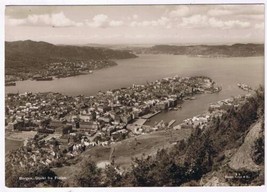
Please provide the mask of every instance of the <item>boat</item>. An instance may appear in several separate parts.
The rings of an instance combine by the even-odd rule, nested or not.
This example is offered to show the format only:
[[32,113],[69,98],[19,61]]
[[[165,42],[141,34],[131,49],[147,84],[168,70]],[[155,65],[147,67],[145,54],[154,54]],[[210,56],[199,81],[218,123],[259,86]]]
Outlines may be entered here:
[[59,75],[58,75],[55,77],[59,79],[60,78],[65,78],[67,76],[63,74]]
[[241,89],[245,91],[250,91],[253,89],[251,87],[243,83],[238,83],[237,86]]
[[178,110],[182,108],[181,104],[180,106],[179,104],[178,106],[173,108],[173,110],[177,111]]
[[171,120],[168,124],[168,128],[169,128],[177,121],[175,120]]
[[195,100],[197,98],[193,97],[187,96],[183,99],[186,100]]
[[12,82],[14,81],[10,82],[5,82],[5,86],[16,86],[16,82]]
[[49,81],[53,80],[53,77],[39,77],[35,78],[37,81]]

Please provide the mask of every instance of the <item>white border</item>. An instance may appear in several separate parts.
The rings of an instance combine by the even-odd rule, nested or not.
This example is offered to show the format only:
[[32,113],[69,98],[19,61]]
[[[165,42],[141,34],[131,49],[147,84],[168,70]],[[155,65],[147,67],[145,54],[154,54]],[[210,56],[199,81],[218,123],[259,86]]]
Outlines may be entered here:
[[[266,175],[265,178],[265,185],[258,187],[149,187],[138,187],[132,188],[128,187],[114,188],[19,188],[21,189],[13,188],[9,188],[5,187],[5,183],[4,179],[5,175],[5,167],[4,165],[5,159],[4,132],[4,64],[4,22],[5,6],[8,5],[127,5],[131,5],[162,4],[254,4],[258,3],[266,5],[264,0],[245,0],[200,0],[157,0],[113,0],[77,0],[73,1],[61,0],[0,0],[0,44],[0,72],[1,70],[0,79],[0,98],[1,96],[0,103],[1,108],[0,113],[1,116],[0,121],[1,128],[0,133],[2,135],[2,139],[0,139],[0,171],[1,169],[0,178],[0,191],[13,191],[11,192],[27,191],[31,192],[40,191],[50,192],[55,191],[69,192],[98,191],[126,191],[130,192],[135,191],[139,191],[150,192],[151,190],[156,191],[166,191],[175,192],[180,191],[193,192],[197,191],[210,192],[218,191],[249,192],[253,191],[256,192],[267,192],[266,182],[267,183]],[[265,99],[265,112],[267,103]],[[266,132],[265,130],[265,144],[266,142]],[[266,167],[266,157],[265,159],[265,169]],[[264,66],[265,74],[266,74],[266,69]],[[265,155],[267,150],[265,146]],[[267,52],[265,48],[265,56]],[[265,22],[266,20],[266,13],[265,15]],[[266,89],[266,83],[265,85],[265,91]],[[265,126],[267,121],[265,120]],[[266,76],[265,77],[265,83],[266,81]],[[266,60],[266,56],[264,59]],[[266,35],[266,29],[265,32]]]

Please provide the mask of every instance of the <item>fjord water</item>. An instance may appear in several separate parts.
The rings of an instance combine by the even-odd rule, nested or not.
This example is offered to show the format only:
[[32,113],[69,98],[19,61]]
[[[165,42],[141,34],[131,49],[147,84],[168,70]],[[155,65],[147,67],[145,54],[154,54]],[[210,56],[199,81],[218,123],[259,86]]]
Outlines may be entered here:
[[179,76],[190,76],[201,75],[210,77],[220,86],[222,86],[222,91],[217,94],[210,94],[198,95],[196,100],[190,101],[186,101],[181,110],[166,113],[162,113],[151,119],[150,124],[152,124],[156,121],[162,120],[169,121],[176,118],[176,124],[187,118],[194,116],[208,109],[209,104],[220,100],[247,93],[237,87],[237,83],[244,83],[254,88],[258,87],[258,85],[264,83],[264,57],[242,57],[220,58],[212,58],[194,57],[174,55],[139,55],[138,58],[120,60],[116,60],[117,66],[112,67],[96,71],[92,74],[84,75],[73,77],[58,79],[51,81],[29,81],[31,80],[17,82],[17,85],[13,87],[5,87],[6,93],[15,92],[21,93],[26,91],[35,92],[58,92],[69,95],[94,95],[99,91],[103,91],[130,86],[133,84],[142,84],[166,77],[178,75]]

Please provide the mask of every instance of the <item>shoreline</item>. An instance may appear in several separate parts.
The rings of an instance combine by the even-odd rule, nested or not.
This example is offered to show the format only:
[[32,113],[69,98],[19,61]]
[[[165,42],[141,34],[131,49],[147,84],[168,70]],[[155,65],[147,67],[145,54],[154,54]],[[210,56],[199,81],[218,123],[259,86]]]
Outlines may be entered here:
[[[181,123],[177,126],[169,127],[146,133],[129,137],[120,141],[117,141],[106,146],[98,145],[94,147],[86,149],[84,152],[74,157],[75,161],[73,161],[77,163],[70,163],[71,161],[66,161],[70,164],[59,167],[52,167],[51,169],[59,176],[65,177],[67,172],[74,169],[79,170],[79,165],[86,159],[91,156],[93,160],[99,168],[104,168],[103,166],[108,164],[113,161],[111,161],[110,157],[113,156],[116,163],[120,167],[120,171],[124,172],[128,170],[132,161],[132,158],[136,158],[152,156],[156,154],[158,150],[163,149],[168,149],[181,140],[187,140],[194,129],[198,128],[205,129],[210,118],[216,116],[220,116],[226,111],[225,106],[230,105],[234,108],[236,104],[238,105],[240,101],[247,98],[251,96],[251,94],[247,94],[244,96],[237,96],[233,99],[227,99],[218,101],[214,103],[204,112],[186,119]],[[217,104],[221,105],[217,108],[210,109],[212,105],[216,105]],[[67,178],[70,179],[74,176],[70,173]],[[10,150],[6,150],[6,155],[8,155]],[[75,160],[81,159],[78,161]]]
[[[148,54],[136,54],[138,57],[144,55],[160,55],[171,56],[169,55],[176,56],[181,56],[195,58],[204,58],[213,59],[219,58],[217,59],[224,58],[264,58],[264,55],[252,56],[238,56],[232,57],[228,56],[224,57],[208,57],[188,55],[179,55],[163,53],[156,54],[150,53],[146,53]],[[97,71],[104,70],[109,68],[118,66],[118,63],[115,61],[125,60],[136,59],[136,57],[132,58],[118,59],[113,59],[109,60],[112,61],[116,62],[116,65],[113,65],[102,68],[96,69],[91,70],[94,71],[92,72]],[[66,76],[58,78],[54,78],[51,80],[48,81],[54,81],[60,79],[64,79],[68,78],[81,76],[93,74],[94,73],[86,72],[82,72],[81,74],[77,74],[72,76]],[[26,79],[20,80],[10,80],[16,83],[19,82],[29,81],[36,82],[42,82],[44,81],[39,81],[33,80],[30,78]],[[17,84],[14,86],[4,86],[5,88],[12,87],[16,87],[17,85]],[[54,77],[56,76],[51,76]],[[6,81],[9,82],[11,81]]]
[[[151,118],[156,118],[161,114],[168,114],[171,112],[176,112],[178,111],[170,110],[162,110],[164,111],[159,111],[152,114],[148,114],[141,117],[138,119],[143,119],[147,121],[143,124],[145,126],[154,127],[157,125],[149,125]],[[18,138],[8,135],[7,134],[6,136],[7,132],[5,132],[5,140],[13,141],[17,142],[21,142],[21,147],[25,140],[30,138],[31,137],[23,138]],[[176,121],[172,123],[172,125],[167,129],[171,129],[178,130],[174,128],[181,126],[180,125],[187,119],[183,119],[182,122],[180,122],[175,119],[174,120]],[[189,119],[192,118],[196,117],[209,113],[207,108],[206,110],[201,113],[199,113],[196,115],[195,115],[188,117]],[[193,100],[186,100],[186,102],[181,104],[181,109],[177,110],[179,111],[184,109],[182,108],[186,107],[183,105],[188,105]],[[30,133],[28,132],[33,132],[31,131],[23,131],[19,132],[8,132],[9,135],[10,134],[23,134],[23,132]],[[209,95],[211,93],[206,93],[202,94],[197,94],[196,97],[196,101],[198,101],[198,96],[202,95],[203,96]],[[157,124],[161,122],[162,120],[164,123],[168,123],[172,121],[164,121],[163,119],[159,118],[157,119],[158,123]],[[156,130],[158,131],[153,131],[145,134],[158,133],[156,132],[161,132],[164,130]],[[140,135],[136,135],[135,137],[138,137],[142,135],[141,133]],[[135,123],[130,123],[127,125],[132,125]],[[239,95],[235,97],[239,97],[243,95]],[[115,144],[120,142],[122,141],[117,141],[119,142],[115,142]],[[221,101],[222,100],[218,100],[217,102]],[[132,138],[133,137],[129,137],[128,139]],[[144,117],[144,116],[148,116],[149,117]],[[244,95],[246,95],[245,93]],[[212,104],[211,102],[210,104]],[[138,120],[137,118],[136,120]]]
[[[148,117],[155,116],[159,114],[158,110],[162,111],[180,105],[186,98],[204,94],[203,99],[209,93],[215,96],[219,94],[213,94],[221,91],[209,77],[200,76],[188,77],[182,77],[174,76],[155,81],[144,85],[134,85],[131,87],[104,92],[100,92],[96,95],[89,98],[81,96],[75,97],[67,97],[59,93],[37,94],[30,93],[26,94],[9,95],[7,100],[13,103],[7,103],[8,109],[8,120],[18,116],[14,111],[20,110],[27,111],[33,111],[37,110],[41,118],[44,111],[52,119],[56,119],[55,111],[50,107],[58,108],[59,105],[64,112],[64,106],[72,106],[69,113],[74,109],[79,109],[79,103],[87,103],[88,111],[83,110],[77,111],[81,118],[86,118],[81,116],[86,114],[93,124],[89,126],[81,123],[81,127],[73,127],[78,125],[76,123],[72,126],[73,132],[66,133],[64,138],[56,139],[59,143],[61,149],[66,148],[66,153],[63,154],[64,161],[59,163],[63,166],[74,163],[73,159],[79,159],[85,153],[103,147],[109,147],[113,144],[117,145],[124,143],[125,139],[134,139],[133,143],[136,147],[140,142],[140,153],[149,147],[146,142],[150,143],[157,142],[150,136],[158,134],[159,139],[164,137],[164,143],[169,142],[173,133],[190,131],[197,127],[204,128],[209,119],[209,115],[201,113],[198,115],[190,115],[190,118],[184,118],[182,123],[179,124],[179,127],[174,125],[174,120],[179,123],[174,117],[169,123],[161,122],[156,126],[145,126],[132,124],[131,119],[142,119],[143,115],[151,113]],[[35,153],[37,148],[33,143],[42,143],[37,149],[44,149],[45,160],[43,163],[48,166],[57,167],[51,164],[60,161],[56,158],[60,151],[55,151],[50,140],[45,140],[44,143],[40,142],[43,138],[37,137],[29,140],[25,145],[25,148],[30,147],[33,155],[36,155],[36,158],[40,158],[39,154]],[[202,102],[197,100],[186,100],[191,110],[195,110],[190,103],[196,104]],[[149,137],[144,143],[134,140],[139,137]],[[104,101],[111,100],[117,97],[116,102],[104,104]],[[23,149],[16,151],[19,156],[26,152]],[[15,101],[11,99],[16,99],[21,102],[19,106],[14,105]],[[72,116],[68,117],[68,113],[63,117],[68,118],[67,122],[71,122]],[[116,109],[123,109],[124,113],[116,113]],[[27,158],[22,166],[29,166]],[[34,121],[40,117],[36,116],[29,121],[36,122]],[[40,99],[44,108],[39,108]],[[92,116],[97,112],[99,115],[97,118]],[[97,126],[96,133],[91,131]],[[137,93],[132,98],[130,93]],[[132,107],[128,114],[126,109]],[[32,103],[26,103],[33,98]],[[171,121],[173,126],[167,126]],[[80,134],[80,138],[76,137],[76,134]],[[34,165],[39,161],[31,162]],[[101,122],[103,127],[98,127]],[[59,103],[55,99],[63,101]],[[133,100],[135,103],[128,103]],[[134,125],[128,128],[127,125]],[[51,153],[55,154],[52,158]],[[76,101],[76,105],[72,104]],[[130,112],[132,116],[128,116]],[[105,116],[108,112],[109,116]],[[65,138],[69,138],[67,142]],[[17,130],[23,130],[23,128]]]
[[39,80],[33,79],[33,77],[25,79],[19,80],[5,81],[5,83],[13,82],[16,84],[14,85],[5,85],[5,87],[15,87],[18,85],[15,83],[20,82],[28,81],[35,82],[40,82],[49,81],[47,82],[54,81],[60,79],[62,79],[74,77],[88,75],[92,74],[96,71],[104,70],[108,68],[117,66],[118,65],[117,63],[114,65],[108,66],[101,68],[87,71],[86,73],[86,71],[80,72],[79,74],[67,75],[65,76],[57,75],[61,77],[58,77],[54,75],[48,76],[44,78],[52,77],[51,78],[53,79],[45,79]]
[[[106,121],[117,121],[116,118],[120,117],[119,125],[122,129],[128,133],[134,130],[123,129],[127,124],[131,125],[131,120],[140,119],[149,119],[163,111],[177,106],[182,102],[184,97],[190,97],[194,95],[201,94],[208,92],[215,93],[221,91],[210,78],[204,76],[182,77],[175,76],[173,77],[167,77],[145,85],[134,85],[130,87],[104,92],[100,92],[96,95],[91,97],[90,103],[94,106],[96,102],[95,110],[91,105],[90,110],[96,111],[102,115],[95,120],[96,122],[105,121],[105,129],[106,131],[110,129],[112,125],[106,122]],[[18,111],[25,113],[26,109],[33,112],[37,110],[40,116],[42,112],[47,112],[51,119],[60,120],[57,117],[52,115],[52,110],[43,108],[44,111],[40,111],[41,107],[38,101],[41,100],[49,105],[52,96],[55,99],[65,98],[66,96],[58,93],[50,92],[46,94],[38,93],[25,93],[30,98],[35,98],[31,103],[23,104],[25,94],[7,94],[7,98],[12,98],[23,103],[19,105],[14,105],[11,103],[6,103],[8,110],[8,126],[10,129],[14,129],[27,131],[26,126],[17,124],[13,126],[12,117],[20,118],[20,116],[13,112]],[[117,104],[101,104],[103,99],[118,98],[117,95],[126,95],[134,91],[138,93],[137,103],[133,106],[125,101],[121,101],[122,103],[117,106]],[[38,129],[34,132],[14,133],[7,133],[6,138],[12,140],[23,141],[28,138],[33,138],[33,134],[35,135]],[[126,113],[118,115],[118,111],[114,112],[113,107],[116,109],[130,107],[135,108],[131,112],[130,116]],[[67,97],[64,106],[72,105],[75,101],[75,97]],[[68,122],[70,122],[71,115],[71,111],[75,110],[74,105],[65,116],[69,119]],[[109,119],[107,120],[103,117],[104,110],[109,112]],[[92,118],[92,111],[87,111],[85,115],[89,118]],[[34,118],[30,118],[29,121],[37,125],[36,117]],[[80,96],[80,101],[88,101],[87,97]],[[174,88],[179,85],[182,85],[186,88]],[[192,87],[194,83],[198,83],[198,87]],[[153,92],[154,96],[146,97]],[[85,114],[80,111],[79,117]],[[172,85],[172,91],[167,88]],[[168,93],[168,97],[163,97],[162,94],[165,95]],[[124,133],[116,131],[120,135]],[[114,136],[116,142],[118,136]],[[160,93],[159,90],[164,91],[164,93]],[[18,129],[14,127],[22,126]],[[104,128],[101,132],[105,133]],[[135,126],[131,128],[135,130]]]
[[[119,167],[121,172],[127,171],[130,165],[131,158],[152,157],[156,154],[158,150],[163,149],[168,149],[181,140],[187,140],[194,129],[198,128],[202,130],[206,128],[209,119],[215,116],[220,116],[226,112],[225,105],[231,105],[231,107],[235,106],[239,102],[247,97],[251,97],[251,94],[247,94],[243,96],[237,96],[233,99],[229,98],[224,100],[217,101],[217,102],[213,104],[221,104],[218,108],[211,110],[211,107],[204,112],[194,116],[188,119],[184,119],[184,121],[178,125],[171,127],[173,128],[167,127],[166,129],[162,129],[155,131],[134,136],[114,143],[107,146],[98,146],[87,151],[83,154],[81,154],[82,160],[75,164],[69,166],[65,166],[60,168],[53,168],[54,171],[61,176],[62,172],[68,172],[65,170],[71,170],[83,162],[84,158],[85,158],[91,155],[98,168],[104,169],[106,167],[102,164],[108,165],[112,162],[109,155],[105,155],[103,154],[97,157],[95,156],[96,150],[100,151],[100,154],[108,149],[108,154],[114,154],[114,160]],[[129,143],[138,143],[142,144],[149,141],[150,145],[140,151],[138,145],[135,145],[137,149],[122,150],[122,148],[126,148],[132,145]],[[160,142],[157,142],[152,145],[155,141],[155,137],[161,140]],[[129,156],[121,155],[123,156],[117,154],[129,153]],[[70,175],[70,179],[71,177],[74,175]],[[179,138],[176,136],[179,135]]]

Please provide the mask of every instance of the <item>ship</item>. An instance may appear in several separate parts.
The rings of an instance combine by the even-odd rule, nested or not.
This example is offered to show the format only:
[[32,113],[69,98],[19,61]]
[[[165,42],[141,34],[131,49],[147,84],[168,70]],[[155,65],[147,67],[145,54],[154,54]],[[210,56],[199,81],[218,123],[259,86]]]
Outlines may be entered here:
[[251,87],[243,83],[238,83],[237,86],[241,89],[245,91],[250,91],[253,89]]
[[5,86],[16,86],[16,82],[12,82],[14,81],[10,82],[5,82]]
[[35,79],[35,80],[40,81],[49,81],[53,80],[53,77],[38,77],[36,78]]

